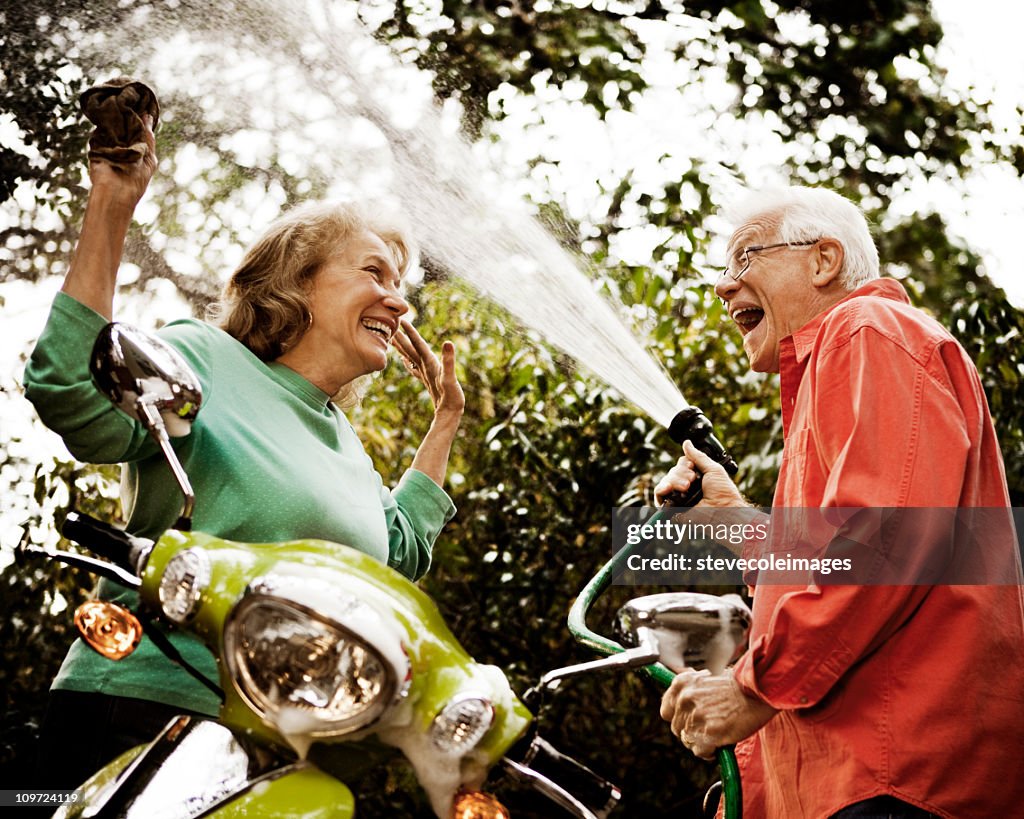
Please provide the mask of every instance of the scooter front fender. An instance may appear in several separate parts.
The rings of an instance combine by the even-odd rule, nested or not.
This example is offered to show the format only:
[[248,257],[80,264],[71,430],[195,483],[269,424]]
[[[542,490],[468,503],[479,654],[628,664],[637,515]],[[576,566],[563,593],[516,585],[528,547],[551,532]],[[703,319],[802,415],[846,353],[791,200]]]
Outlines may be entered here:
[[222,807],[206,815],[214,819],[240,819],[244,817],[283,817],[287,819],[350,819],[355,816],[355,801],[351,790],[343,783],[312,765],[304,765],[293,769],[277,778],[257,785]]

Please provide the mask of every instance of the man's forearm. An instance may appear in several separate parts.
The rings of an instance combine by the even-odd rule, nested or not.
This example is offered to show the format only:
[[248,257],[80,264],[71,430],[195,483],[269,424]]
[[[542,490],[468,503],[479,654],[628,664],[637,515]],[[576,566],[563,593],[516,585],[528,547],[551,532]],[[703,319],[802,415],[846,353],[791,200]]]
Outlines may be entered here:
[[[706,525],[716,528],[722,526],[728,527],[729,531],[744,531],[742,527],[750,527],[749,532],[757,532],[759,526],[768,527],[772,518],[757,507],[749,504],[723,507],[701,504],[684,512],[680,512],[673,517],[673,521],[680,524],[686,523],[698,525]],[[737,543],[731,538],[719,541],[734,554],[741,557],[747,556],[747,547],[754,539],[753,533],[749,538]]]

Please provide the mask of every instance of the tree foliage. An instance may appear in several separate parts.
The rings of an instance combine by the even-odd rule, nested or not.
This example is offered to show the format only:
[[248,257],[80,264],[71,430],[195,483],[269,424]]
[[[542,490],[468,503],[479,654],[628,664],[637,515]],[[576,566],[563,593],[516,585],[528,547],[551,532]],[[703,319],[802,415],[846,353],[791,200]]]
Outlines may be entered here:
[[[796,0],[722,3],[645,0],[582,3],[549,0],[396,0],[359,4],[360,15],[403,61],[420,66],[440,103],[459,103],[464,131],[483,142],[493,137],[515,100],[550,97],[566,94],[604,118],[636,105],[649,85],[647,26],[666,26],[672,59],[695,79],[723,72],[735,92],[728,110],[713,115],[768,128],[789,146],[787,171],[794,180],[833,187],[861,204],[881,229],[876,237],[888,272],[903,278],[916,302],[949,326],[976,360],[997,422],[1015,502],[1024,497],[1024,367],[1014,352],[1023,317],[985,276],[977,256],[950,235],[941,217],[929,211],[892,223],[888,206],[915,178],[955,181],[981,162],[1004,162],[1024,171],[1024,139],[995,139],[985,101],[956,97],[933,60],[942,31],[924,0],[854,4]],[[469,406],[452,462],[453,495],[461,511],[437,543],[434,569],[424,583],[472,654],[506,669],[520,692],[548,668],[584,659],[563,625],[572,596],[610,555],[610,508],[649,499],[654,481],[678,455],[662,431],[621,398],[426,259],[427,284],[413,295],[423,334],[457,342]],[[629,311],[638,333],[688,395],[695,396],[741,462],[742,489],[756,502],[769,503],[782,446],[774,381],[747,373],[738,340],[709,288],[693,270],[706,264],[720,173],[740,174],[739,164],[691,156],[687,171],[652,185],[630,172],[601,184],[605,209],[570,219],[555,190],[538,195],[538,209],[570,248],[584,248],[600,288]],[[229,54],[247,45],[263,53],[274,36],[255,1],[220,4],[142,0],[28,0],[1,11],[4,60],[0,119],[18,125],[22,146],[0,148],[0,194],[6,199],[2,276],[33,281],[64,269],[81,213],[86,127],[76,112],[76,96],[93,81],[118,72],[145,73],[156,41],[233,22],[242,28],[217,47]],[[149,198],[160,205],[132,234],[125,259],[138,267],[121,288],[126,296],[165,294],[168,281],[198,313],[213,298],[238,248],[251,238],[253,202],[275,208],[326,192],[334,182],[318,141],[274,112],[275,94],[296,94],[287,54],[280,55],[282,88],[261,88],[239,98],[243,107],[226,111],[213,92],[196,97],[189,83],[246,83],[199,47],[194,76],[162,95],[161,170]],[[624,674],[569,683],[548,717],[550,738],[624,786],[624,816],[691,816],[713,769],[685,756],[656,719],[657,691]],[[69,638],[69,611],[53,612],[59,596],[72,608],[85,584],[78,575],[33,562],[4,569],[4,764],[16,759],[39,719],[43,693]],[[353,419],[384,478],[394,480],[410,460],[430,414],[412,383],[385,374]],[[98,502],[114,516],[108,474],[70,463],[38,464],[10,458],[3,471],[8,486],[34,487],[20,502],[33,519],[25,538],[38,544],[67,508]],[[390,767],[365,784],[364,815],[428,815],[422,798],[407,789],[408,775]],[[628,264],[612,252],[618,237],[639,225],[663,231],[647,265]],[[617,588],[594,614],[605,625],[630,590]],[[249,155],[239,137],[262,136],[264,152]],[[49,651],[31,651],[45,631]],[[540,153],[533,168],[557,162]]]
[[[33,767],[35,737],[44,715],[45,698],[40,693],[46,690],[77,634],[70,617],[79,604],[86,601],[91,583],[87,573],[36,555],[23,555],[0,571],[0,649],[2,656],[0,687],[4,717],[0,755],[7,785],[25,787]],[[111,467],[95,468],[69,461],[50,461],[27,464],[5,452],[0,469],[24,471],[29,478],[6,490],[22,493],[22,506],[32,505],[32,512],[23,525],[25,546],[44,538],[43,530],[62,522],[68,509],[76,509],[110,521],[119,519],[118,502],[110,495],[117,476]],[[57,546],[77,552],[73,544],[61,540]]]

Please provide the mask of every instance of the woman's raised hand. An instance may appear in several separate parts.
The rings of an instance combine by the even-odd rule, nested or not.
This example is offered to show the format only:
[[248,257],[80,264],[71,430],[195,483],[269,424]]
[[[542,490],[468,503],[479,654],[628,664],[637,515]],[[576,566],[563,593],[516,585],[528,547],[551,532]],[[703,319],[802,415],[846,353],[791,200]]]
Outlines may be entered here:
[[156,169],[157,163],[154,133],[152,129],[153,119],[150,114],[143,114],[141,118],[144,126],[144,138],[147,148],[145,156],[133,164],[114,165],[102,159],[89,159],[89,174],[95,191],[103,190],[117,204],[134,209],[143,196]]
[[465,404],[464,394],[456,374],[455,347],[450,341],[444,342],[439,358],[409,321],[403,319],[392,341],[399,352],[408,371],[426,386],[434,406],[435,416],[461,417]]
[[155,139],[152,129],[152,119],[147,113],[143,118],[145,140],[147,147],[146,155],[136,162],[118,167],[100,159],[90,160],[89,169],[92,186],[78,242],[62,290],[67,294],[111,321],[117,273],[123,252],[125,239],[137,204],[145,192],[156,168]]

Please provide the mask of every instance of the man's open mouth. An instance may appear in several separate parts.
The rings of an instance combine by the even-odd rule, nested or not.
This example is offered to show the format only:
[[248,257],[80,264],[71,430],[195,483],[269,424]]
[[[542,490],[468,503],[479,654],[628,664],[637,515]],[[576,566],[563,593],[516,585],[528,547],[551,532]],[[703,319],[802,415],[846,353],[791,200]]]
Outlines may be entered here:
[[744,307],[735,311],[732,315],[733,320],[737,325],[743,335],[745,335],[751,331],[760,323],[764,316],[764,310],[756,307]]

